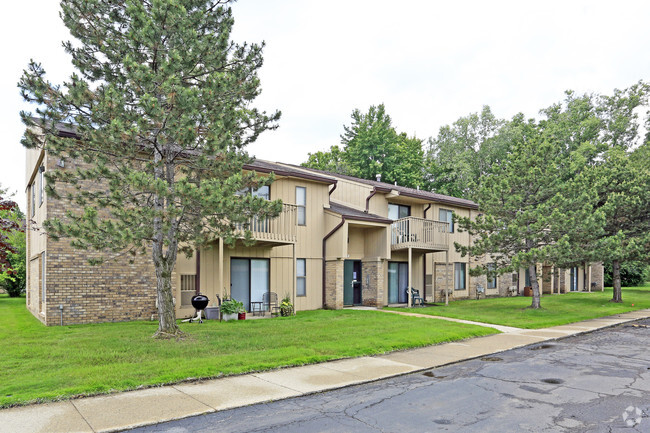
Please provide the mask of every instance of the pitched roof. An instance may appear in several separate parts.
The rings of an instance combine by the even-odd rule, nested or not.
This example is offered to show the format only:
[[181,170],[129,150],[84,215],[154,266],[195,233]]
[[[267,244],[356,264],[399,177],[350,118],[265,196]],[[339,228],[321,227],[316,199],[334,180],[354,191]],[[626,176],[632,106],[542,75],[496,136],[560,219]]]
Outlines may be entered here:
[[301,178],[335,185],[336,181],[334,178],[312,173],[306,172],[302,170],[298,170],[293,168],[288,165],[282,165],[263,160],[256,159],[252,163],[244,165],[244,169],[258,172],[267,173],[273,172],[274,173],[281,176],[285,176]]
[[363,221],[375,222],[389,224],[393,222],[393,221],[384,217],[374,214],[368,213],[339,204],[338,203],[330,202],[329,210],[341,215],[348,219]]
[[478,204],[470,200],[449,196],[433,192],[406,187],[383,182],[358,178],[347,175],[329,172],[321,170],[288,164],[280,163],[286,166],[290,166],[302,170],[352,181],[369,185],[373,187],[378,191],[388,193],[392,191],[398,191],[400,195],[430,201],[442,203],[473,209],[479,209]]

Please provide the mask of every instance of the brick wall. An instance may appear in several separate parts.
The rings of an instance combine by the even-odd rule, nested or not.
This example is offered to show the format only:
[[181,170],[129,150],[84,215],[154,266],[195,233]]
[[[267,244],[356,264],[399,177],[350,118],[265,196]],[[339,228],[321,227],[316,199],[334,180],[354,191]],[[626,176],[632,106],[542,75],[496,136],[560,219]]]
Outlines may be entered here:
[[326,261],[326,291],[325,308],[330,309],[343,309],[344,263],[343,260]]
[[375,307],[379,307],[384,305],[384,261],[380,260],[375,261],[362,261],[362,301],[363,305]]
[[[38,309],[37,294],[38,282],[30,275],[30,309],[36,317],[47,325],[59,325],[62,317],[63,325],[74,324],[138,320],[147,320],[157,316],[156,305],[156,278],[150,253],[133,257],[128,255],[118,256],[114,254],[79,250],[71,247],[69,240],[63,239],[56,241],[48,238],[45,249],[46,275],[46,302],[43,315],[34,310]],[[47,198],[47,217],[65,219],[66,210],[75,210],[68,200]],[[64,198],[68,192],[74,192],[73,186],[58,182],[55,189]],[[88,258],[98,258],[102,256],[108,259],[102,265],[94,266],[88,264]],[[83,187],[87,189],[103,188],[98,182],[87,182]],[[49,159],[46,171],[61,169],[55,165],[55,160]],[[66,161],[65,170],[75,169],[75,164]],[[30,265],[30,273],[35,273]]]
[[604,291],[604,267],[602,262],[595,262],[591,264],[591,281],[596,283],[596,287],[591,290],[600,291]]
[[454,293],[454,264],[450,263],[446,268],[445,263],[435,263],[435,280],[434,282],[435,298],[437,302],[444,302],[445,297],[444,290],[445,288],[449,287],[449,296],[450,301],[453,297]]

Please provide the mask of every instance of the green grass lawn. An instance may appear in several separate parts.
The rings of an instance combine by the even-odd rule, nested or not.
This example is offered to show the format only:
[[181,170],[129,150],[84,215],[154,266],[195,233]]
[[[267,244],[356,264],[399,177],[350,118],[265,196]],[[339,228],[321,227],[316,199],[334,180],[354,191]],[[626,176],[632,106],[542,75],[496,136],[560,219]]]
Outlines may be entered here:
[[311,363],[340,358],[374,354],[490,334],[496,332],[491,329],[436,320],[415,318],[370,311],[317,311],[301,312],[295,317],[227,322],[206,321],[202,324],[180,324],[189,337],[181,341],[154,340],[151,336],[157,328],[157,322],[135,322],[53,327],[45,327],[26,310],[24,298],[12,299],[0,294],[0,407],[29,402],[51,400],[79,395],[94,394],[186,380],[190,378],[204,378]]
[[456,318],[486,323],[533,329],[559,325],[636,310],[650,308],[650,282],[641,287],[624,287],[622,291],[623,303],[619,304],[608,301],[612,298],[612,288],[606,288],[604,292],[584,293],[570,293],[558,295],[546,295],[541,298],[542,309],[532,310],[527,308],[531,302],[531,297],[494,298],[475,300],[463,300],[451,302],[445,308],[444,303],[424,308],[418,307],[409,309],[401,308],[387,308],[391,310],[416,312],[423,314]]

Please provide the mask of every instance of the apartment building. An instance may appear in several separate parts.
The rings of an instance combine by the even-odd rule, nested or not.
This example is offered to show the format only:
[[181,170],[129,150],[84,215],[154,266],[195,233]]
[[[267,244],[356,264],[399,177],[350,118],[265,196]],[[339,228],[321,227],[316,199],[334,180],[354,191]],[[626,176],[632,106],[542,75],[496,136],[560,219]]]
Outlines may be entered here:
[[[248,312],[260,302],[264,293],[274,291],[280,298],[289,297],[298,311],[325,308],[337,309],[352,305],[381,306],[407,303],[406,287],[414,287],[430,301],[440,302],[449,299],[475,298],[480,287],[484,296],[506,296],[511,287],[527,285],[525,272],[492,279],[469,276],[469,270],[480,258],[460,256],[455,250],[454,241],[467,246],[471,241],[469,234],[455,229],[452,214],[472,218],[478,213],[478,205],[471,201],[425,191],[280,163],[257,160],[243,169],[263,174],[275,173],[274,183],[250,193],[273,200],[282,199],[282,213],[277,218],[250,220],[249,226],[256,243],[250,247],[239,241],[229,246],[219,239],[201,247],[191,258],[179,255],[173,276],[176,317],[191,317],[194,313],[190,298],[198,292],[205,294],[212,302],[231,297],[243,302]],[[26,188],[28,208],[27,251],[27,308],[43,323],[50,325],[150,319],[156,316],[156,280],[150,256],[124,257],[116,256],[100,265],[90,266],[87,259],[100,255],[91,251],[82,251],[72,248],[69,241],[48,239],[41,226],[45,219],[65,216],[67,202],[46,196],[44,172],[52,170],[73,170],[76,162],[57,159],[42,149],[29,149],[27,153]],[[602,289],[602,267],[587,267],[564,270],[542,269],[555,278],[547,285],[540,272],[540,285],[546,294],[591,288],[591,281],[599,281]],[[66,185],[57,185],[57,191],[64,196]],[[60,133],[73,135],[73,131],[62,128]],[[86,188],[101,187],[90,183]]]

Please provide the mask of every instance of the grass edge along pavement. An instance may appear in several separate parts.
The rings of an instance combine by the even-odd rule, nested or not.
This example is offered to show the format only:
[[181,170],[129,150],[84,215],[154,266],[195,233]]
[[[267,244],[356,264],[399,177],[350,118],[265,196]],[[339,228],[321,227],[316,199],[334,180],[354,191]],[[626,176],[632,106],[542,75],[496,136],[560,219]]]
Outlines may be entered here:
[[199,379],[217,377],[382,353],[437,344],[497,333],[494,329],[445,321],[388,314],[377,311],[321,310],[299,312],[293,317],[230,322],[206,321],[202,324],[186,323],[179,325],[189,336],[181,341],[156,340],[151,337],[156,330],[157,322],[145,321],[45,327],[26,310],[24,298],[0,297],[0,407],[4,407],[122,391]]
[[573,292],[562,294],[544,295],[541,299],[542,308],[538,310],[527,308],[531,302],[531,297],[516,297],[484,298],[477,300],[463,300],[453,301],[447,306],[442,303],[438,303],[434,306],[409,308],[397,307],[384,308],[391,311],[398,311],[445,317],[526,329],[537,329],[561,325],[638,310],[650,308],[650,283],[646,283],[642,286],[622,288],[623,303],[616,303],[610,302],[612,295],[612,288],[607,288],[602,292]]

